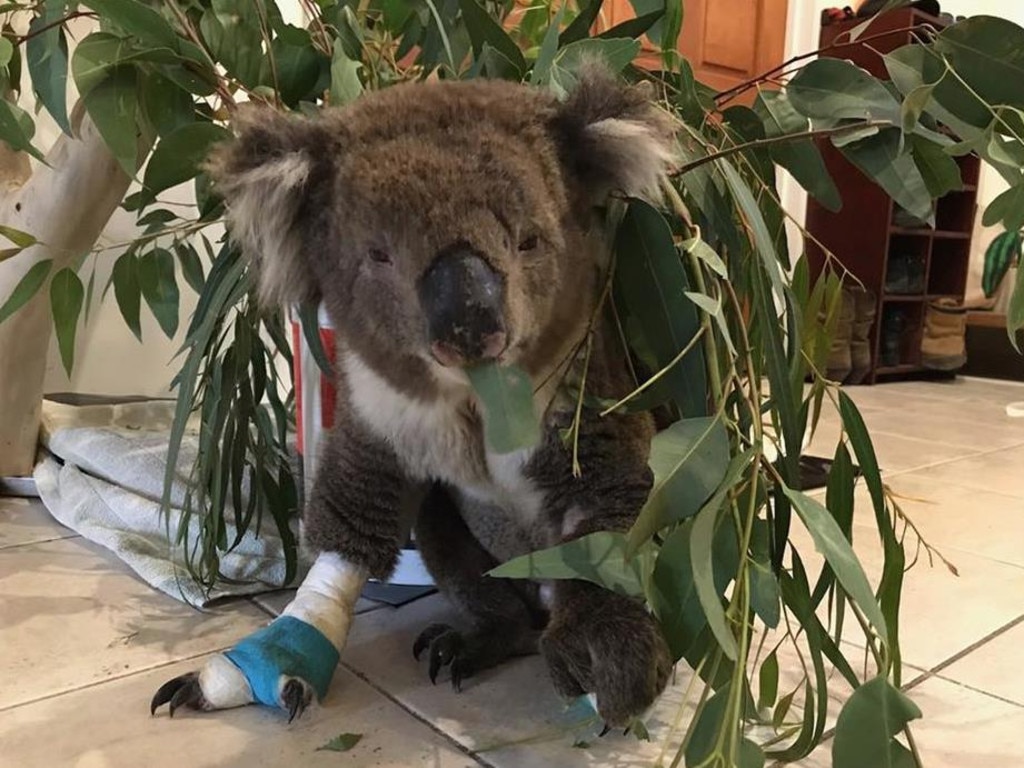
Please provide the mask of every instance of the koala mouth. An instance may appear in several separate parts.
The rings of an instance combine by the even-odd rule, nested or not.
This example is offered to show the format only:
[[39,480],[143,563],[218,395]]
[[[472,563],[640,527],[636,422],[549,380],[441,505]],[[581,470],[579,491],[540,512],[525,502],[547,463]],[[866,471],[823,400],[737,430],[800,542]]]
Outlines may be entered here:
[[498,361],[508,346],[508,338],[506,332],[499,330],[482,336],[475,345],[472,352],[464,351],[461,346],[447,341],[435,340],[430,345],[430,352],[435,361],[444,367],[456,368],[463,368],[476,364],[493,361]]

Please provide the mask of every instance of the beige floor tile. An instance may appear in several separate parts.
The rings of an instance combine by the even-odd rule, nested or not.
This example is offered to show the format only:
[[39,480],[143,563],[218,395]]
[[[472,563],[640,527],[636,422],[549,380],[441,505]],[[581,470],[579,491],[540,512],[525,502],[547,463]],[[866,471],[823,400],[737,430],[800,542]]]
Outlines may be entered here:
[[1013,768],[1024,765],[1024,741],[1020,738],[1024,727],[1024,707],[1017,706],[939,678],[931,678],[909,690],[908,694],[923,712],[923,718],[913,722],[912,730],[926,768]]
[[939,673],[940,677],[1010,700],[1024,706],[1024,677],[1021,673],[1021,649],[1024,645],[1024,624],[1017,625],[987,642]]
[[[415,638],[427,624],[437,621],[457,622],[457,617],[444,599],[435,595],[395,610],[387,608],[365,614],[356,621],[342,660],[398,699],[402,703],[499,768],[534,768],[541,766],[572,768],[579,766],[650,766],[666,739],[681,704],[689,673],[683,665],[677,669],[677,678],[647,720],[653,741],[649,744],[617,732],[597,739],[600,723],[567,708],[552,687],[542,660],[536,656],[514,660],[464,682],[462,693],[453,692],[443,671],[435,687],[428,679],[425,659],[417,663],[410,652]],[[587,748],[572,748],[578,738],[586,742]]]
[[[350,673],[339,669],[322,707],[314,706],[290,726],[283,712],[254,706],[214,713],[180,712],[170,721],[165,710],[151,718],[148,709],[149,696],[162,681],[190,670],[192,662],[163,667],[16,708],[0,716],[0,741],[3,745],[2,765],[23,768],[278,768],[285,766],[353,766],[365,768],[476,768],[477,762]],[[360,742],[346,754],[316,749],[341,733],[363,734]]]
[[73,537],[78,536],[75,532],[59,524],[49,513],[41,502],[37,499],[6,497],[0,497],[0,548]]
[[863,416],[870,433],[900,436],[964,449],[965,453],[1018,446],[1024,443],[1024,421],[1007,417],[1001,407],[989,409],[967,408],[968,412],[960,412],[959,407],[951,408],[946,402],[927,405],[939,413],[928,413],[913,405],[907,408],[864,411]]
[[79,538],[0,549],[0,681],[0,709],[226,646],[266,622],[266,614],[247,601],[235,601],[202,613],[156,591],[135,576],[124,565],[100,547]]
[[[923,555],[917,565],[906,574],[903,587],[900,638],[904,662],[923,669],[930,669],[1018,617],[1024,604],[1024,569],[958,550],[943,551],[960,573],[956,577],[938,561],[931,567]],[[883,567],[881,546],[874,530],[863,525],[855,525],[854,548],[872,585],[877,586]],[[812,581],[816,580],[822,560],[802,525],[795,524],[791,533]],[[859,626],[849,616],[844,629],[843,639],[863,647],[864,637]]]
[[993,492],[1020,498],[1024,498],[1024,482],[1020,469],[1024,460],[1024,446],[1015,448],[982,454],[921,470],[921,477],[930,481],[951,483],[969,488]]

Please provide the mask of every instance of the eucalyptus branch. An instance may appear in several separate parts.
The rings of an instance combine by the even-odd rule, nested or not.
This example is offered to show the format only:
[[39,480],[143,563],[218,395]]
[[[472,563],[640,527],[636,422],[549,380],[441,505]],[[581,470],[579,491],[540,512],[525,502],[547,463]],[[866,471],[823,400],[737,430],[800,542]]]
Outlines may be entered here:
[[855,123],[831,128],[814,130],[800,133],[783,135],[754,141],[742,144],[737,144],[688,163],[673,171],[669,176],[674,177],[683,175],[696,168],[734,154],[754,149],[808,139],[845,134],[873,127],[890,127],[894,125],[890,120],[866,120]]
[[99,15],[92,11],[75,11],[31,31],[24,35],[15,37],[15,42],[20,45],[46,32],[55,27],[62,26],[68,22],[78,18],[86,17],[98,19]]
[[[718,93],[714,97],[716,104],[727,101],[783,72],[795,63],[816,57],[825,52],[839,48],[858,44],[842,36],[830,44],[811,52],[797,55],[779,65],[733,87]],[[858,39],[861,44],[903,32],[909,32],[919,29],[934,29],[930,24],[914,24],[906,27],[886,31]]]

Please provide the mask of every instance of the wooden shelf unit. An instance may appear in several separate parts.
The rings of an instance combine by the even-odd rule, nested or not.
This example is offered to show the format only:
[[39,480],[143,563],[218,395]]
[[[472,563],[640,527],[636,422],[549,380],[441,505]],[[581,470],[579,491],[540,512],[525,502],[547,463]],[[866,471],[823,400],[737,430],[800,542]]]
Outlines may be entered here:
[[[927,371],[920,363],[920,349],[927,303],[942,296],[963,300],[968,272],[981,160],[973,154],[956,158],[964,186],[937,201],[935,228],[901,226],[895,219],[895,204],[889,196],[850,162],[827,139],[818,142],[827,167],[839,190],[844,204],[838,213],[831,212],[809,198],[805,225],[809,233],[806,244],[812,275],[819,276],[826,265],[826,248],[876,296],[876,319],[870,334],[872,366],[865,383],[872,384],[883,378],[905,377]],[[916,41],[914,28],[926,24],[936,28],[944,25],[939,19],[906,7],[878,17],[856,44],[835,44],[862,20],[855,20],[822,26],[820,41],[823,56],[848,59],[881,79],[889,78],[881,55]],[[886,282],[891,257],[908,255],[924,265],[924,283],[920,290],[906,294],[887,293]],[[897,361],[882,353],[883,328],[898,315],[903,317]]]

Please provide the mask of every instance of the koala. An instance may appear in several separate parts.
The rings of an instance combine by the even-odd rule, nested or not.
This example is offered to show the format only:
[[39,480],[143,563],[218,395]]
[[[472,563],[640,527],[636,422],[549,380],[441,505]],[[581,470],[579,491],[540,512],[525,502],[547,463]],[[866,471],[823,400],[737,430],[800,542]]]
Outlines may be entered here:
[[[655,197],[674,156],[673,126],[642,92],[592,64],[564,101],[539,88],[499,81],[445,81],[394,86],[313,118],[284,115],[265,107],[240,112],[234,124],[237,137],[216,149],[207,166],[228,207],[231,232],[257,270],[260,296],[267,305],[322,300],[337,330],[337,411],[302,519],[302,543],[317,559],[283,616],[199,670],[167,682],[152,700],[151,711],[164,704],[210,710],[258,702],[301,714],[314,695],[323,696],[346,639],[355,601],[368,578],[387,579],[410,531],[439,589],[465,615],[465,626],[430,625],[415,639],[414,656],[426,655],[432,682],[446,668],[453,686],[513,656],[542,653],[557,693],[567,697],[591,694],[606,724],[623,726],[648,708],[666,685],[673,661],[659,627],[642,603],[578,579],[539,584],[484,575],[509,558],[598,531],[628,531],[650,490],[649,449],[655,426],[649,413],[599,415],[584,409],[578,432],[578,474],[563,432],[573,423],[577,397],[566,391],[582,385],[586,357],[585,392],[605,397],[620,397],[635,388],[627,353],[608,311],[598,311],[612,260],[603,211],[612,195]],[[484,363],[515,364],[531,378],[543,435],[537,446],[507,454],[493,453],[484,440],[481,410],[465,371]]]

